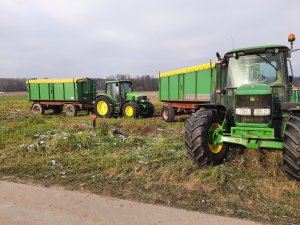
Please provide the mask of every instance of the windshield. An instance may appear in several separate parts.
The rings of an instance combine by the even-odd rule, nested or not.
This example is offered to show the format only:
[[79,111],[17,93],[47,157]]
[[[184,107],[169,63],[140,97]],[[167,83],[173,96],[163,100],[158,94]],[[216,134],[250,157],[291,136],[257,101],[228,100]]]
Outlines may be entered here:
[[121,92],[122,94],[126,93],[130,93],[131,91],[131,83],[122,83],[121,86]]
[[227,78],[227,88],[234,88],[238,87],[243,84],[263,83],[271,86],[276,85],[282,85],[286,82],[284,81],[285,67],[285,62],[284,53],[279,53],[275,54],[271,53],[264,53],[262,54],[257,54],[241,56],[237,58],[231,57],[229,60]]

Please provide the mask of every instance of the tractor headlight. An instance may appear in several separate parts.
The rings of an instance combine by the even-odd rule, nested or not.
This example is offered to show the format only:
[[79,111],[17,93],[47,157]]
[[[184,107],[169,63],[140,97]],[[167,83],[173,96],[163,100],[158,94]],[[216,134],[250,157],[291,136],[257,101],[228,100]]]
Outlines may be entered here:
[[138,102],[146,102],[147,100],[147,96],[139,96],[138,98]]
[[251,116],[251,109],[249,108],[236,108],[235,111],[236,115],[245,116]]
[[271,114],[271,112],[270,108],[256,108],[258,109],[254,109],[253,115],[256,116],[267,116]]

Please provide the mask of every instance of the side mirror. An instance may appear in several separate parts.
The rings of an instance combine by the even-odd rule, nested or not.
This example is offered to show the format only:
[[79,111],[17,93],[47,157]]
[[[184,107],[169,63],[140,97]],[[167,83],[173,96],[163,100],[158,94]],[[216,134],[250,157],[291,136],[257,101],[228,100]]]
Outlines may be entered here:
[[222,59],[220,54],[219,53],[218,51],[216,54],[218,61],[221,61]]
[[290,76],[288,77],[289,83],[293,83],[293,81],[294,77],[292,76]]

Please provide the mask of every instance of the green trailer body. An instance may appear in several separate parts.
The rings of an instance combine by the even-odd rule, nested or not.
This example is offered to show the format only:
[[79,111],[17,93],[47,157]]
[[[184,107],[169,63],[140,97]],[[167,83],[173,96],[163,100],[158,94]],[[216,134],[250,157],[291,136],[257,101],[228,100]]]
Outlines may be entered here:
[[70,116],[75,116],[79,110],[84,110],[91,111],[93,107],[93,102],[96,97],[96,84],[94,80],[87,78],[76,78],[71,79],[34,79],[26,81],[28,93],[28,99],[33,102],[32,109],[33,114],[43,114],[45,110],[51,109],[57,114],[62,112],[64,106],[66,106],[66,114]]
[[199,103],[209,103],[211,100],[211,96],[215,91],[216,71],[216,67],[214,62],[209,63],[195,66],[172,71],[159,74],[159,100],[165,103],[161,113],[164,120],[171,122],[174,118],[175,114],[179,114],[190,113],[194,111]]
[[78,79],[36,79],[27,81],[28,97],[30,101],[66,101],[70,102],[74,101],[79,102],[90,102],[94,100],[96,96],[96,86],[94,81],[88,78],[80,78]]

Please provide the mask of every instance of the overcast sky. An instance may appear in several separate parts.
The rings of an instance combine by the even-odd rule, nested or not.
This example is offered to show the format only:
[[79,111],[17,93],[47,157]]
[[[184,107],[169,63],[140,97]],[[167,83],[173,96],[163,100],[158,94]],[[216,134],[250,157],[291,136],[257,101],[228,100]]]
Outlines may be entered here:
[[[233,48],[232,39],[235,48],[266,44],[279,44],[288,45],[287,39],[288,33],[295,33],[298,38],[294,46],[300,48],[300,1],[266,0],[234,1],[210,0],[206,1],[194,0],[60,0],[0,0],[0,77],[76,77],[80,76],[99,77],[105,77],[118,74],[131,74],[132,76],[148,74],[154,76],[160,71],[166,71],[183,67],[206,63],[211,59],[215,60],[215,54],[218,50],[222,55]],[[293,59],[294,73],[300,76],[300,51],[295,53]]]

